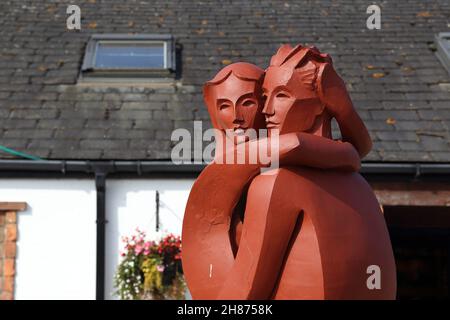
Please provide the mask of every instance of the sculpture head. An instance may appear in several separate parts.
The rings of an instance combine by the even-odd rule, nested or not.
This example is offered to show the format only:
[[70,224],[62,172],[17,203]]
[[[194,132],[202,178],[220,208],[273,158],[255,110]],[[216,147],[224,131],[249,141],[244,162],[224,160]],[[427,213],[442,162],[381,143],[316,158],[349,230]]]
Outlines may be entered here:
[[321,100],[318,90],[318,76],[320,67],[327,63],[331,64],[331,60],[329,56],[325,54],[321,54],[317,49],[304,47],[299,45],[294,48],[288,45],[283,45],[272,58],[266,73],[263,85],[263,97],[265,100],[265,106],[263,112],[266,118],[266,124],[268,129],[280,129],[280,134],[292,132],[306,132],[310,131],[317,126],[317,118],[324,113],[325,105]]
[[245,134],[249,128],[257,130],[264,127],[264,116],[261,111],[263,106],[261,99],[261,87],[264,76],[264,70],[254,65],[247,63],[239,62],[227,66],[218,72],[214,78],[206,83],[203,88],[205,103],[206,103],[213,127],[220,130],[226,130],[227,135],[232,135],[231,140],[236,141],[233,137]]
[[292,132],[307,132],[331,138],[331,117],[335,118],[339,126],[343,140],[352,143],[362,158],[370,151],[372,144],[368,131],[355,109],[343,81],[335,71],[330,56],[321,53],[314,47],[303,47],[299,45],[293,48],[284,44],[272,58],[263,83],[263,94],[266,101],[263,111],[268,129],[279,129],[280,134]]

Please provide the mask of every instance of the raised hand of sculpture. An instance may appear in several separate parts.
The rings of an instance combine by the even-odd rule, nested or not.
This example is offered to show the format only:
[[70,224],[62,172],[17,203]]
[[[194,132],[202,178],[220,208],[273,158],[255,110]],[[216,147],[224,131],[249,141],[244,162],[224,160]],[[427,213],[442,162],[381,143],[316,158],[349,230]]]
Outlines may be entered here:
[[[264,72],[255,66],[244,63],[233,64],[221,70],[215,78],[204,86],[205,99],[214,127],[221,130],[215,140],[235,138],[250,127],[261,128],[261,109],[265,101],[263,112],[269,133],[279,129],[280,168],[258,176],[261,164],[210,164],[197,179],[190,194],[183,225],[183,265],[188,285],[194,299],[284,299],[395,298],[395,269],[392,252],[385,224],[377,202],[367,183],[356,172],[359,168],[359,155],[364,156],[370,149],[371,144],[367,130],[355,111],[342,81],[333,70],[330,58],[313,48],[283,46],[272,59],[270,67]],[[378,265],[383,271],[383,288],[377,291],[370,290],[366,284],[368,265]],[[330,119],[337,118],[345,142],[331,140]],[[243,225],[237,205],[240,199],[244,198],[249,185]],[[225,134],[224,129],[234,129],[235,134]],[[259,140],[245,142],[250,148]]]

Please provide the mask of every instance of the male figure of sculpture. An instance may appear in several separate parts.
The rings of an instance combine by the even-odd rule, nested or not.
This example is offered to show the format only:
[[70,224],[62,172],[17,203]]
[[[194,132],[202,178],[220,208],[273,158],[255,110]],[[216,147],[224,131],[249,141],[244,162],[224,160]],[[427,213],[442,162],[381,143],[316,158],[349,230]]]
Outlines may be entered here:
[[[359,157],[368,153],[371,143],[367,130],[355,111],[341,79],[335,74],[330,58],[313,48],[282,46],[272,60],[263,80],[264,72],[255,66],[240,63],[226,67],[211,81],[205,85],[205,99],[214,127],[218,129],[244,129],[260,126],[259,112],[265,101],[263,113],[269,130],[280,130],[280,169],[258,176],[260,164],[231,165],[212,163],[202,173],[194,185],[187,205],[183,229],[183,265],[188,285],[194,299],[393,299],[395,295],[395,267],[387,230],[377,202],[369,186],[356,172],[359,168]],[[382,270],[382,289],[370,290],[367,286],[367,267],[377,264]],[[344,142],[331,140],[330,119],[337,118]],[[235,208],[249,185],[243,225]],[[220,133],[220,139],[235,139]],[[260,141],[248,141],[249,148]]]

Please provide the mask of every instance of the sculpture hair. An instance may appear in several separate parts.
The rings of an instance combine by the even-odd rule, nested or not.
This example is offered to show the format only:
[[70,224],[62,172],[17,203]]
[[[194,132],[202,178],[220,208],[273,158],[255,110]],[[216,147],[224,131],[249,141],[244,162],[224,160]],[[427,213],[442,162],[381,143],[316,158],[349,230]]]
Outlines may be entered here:
[[243,62],[238,62],[229,65],[220,70],[214,77],[214,78],[209,81],[205,83],[205,86],[211,86],[219,84],[226,80],[232,73],[237,77],[242,80],[262,82],[264,75],[264,70],[252,64]]
[[303,47],[302,45],[298,45],[293,48],[288,44],[280,47],[276,54],[271,59],[270,66],[279,67],[284,67],[294,69],[299,76],[303,84],[313,90],[317,89],[317,79],[320,65],[328,64],[332,66],[332,58],[327,54],[322,53],[315,47]]
[[301,45],[298,45],[293,48],[287,44],[280,47],[275,55],[273,55],[270,62],[270,66],[279,66],[290,65],[296,68],[300,67],[305,61],[313,61],[321,63],[327,63],[332,64],[332,59],[328,54],[322,53],[314,46],[309,47],[305,47]]

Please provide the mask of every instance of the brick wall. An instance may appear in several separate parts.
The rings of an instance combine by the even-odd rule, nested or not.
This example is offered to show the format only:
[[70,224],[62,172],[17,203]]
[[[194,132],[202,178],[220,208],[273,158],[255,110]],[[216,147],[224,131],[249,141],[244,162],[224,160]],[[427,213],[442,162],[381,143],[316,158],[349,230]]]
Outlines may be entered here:
[[15,265],[16,255],[17,249],[16,245],[17,237],[17,213],[20,211],[25,210],[27,204],[23,203],[8,203],[0,202],[0,300],[12,300],[14,297],[14,287]]

